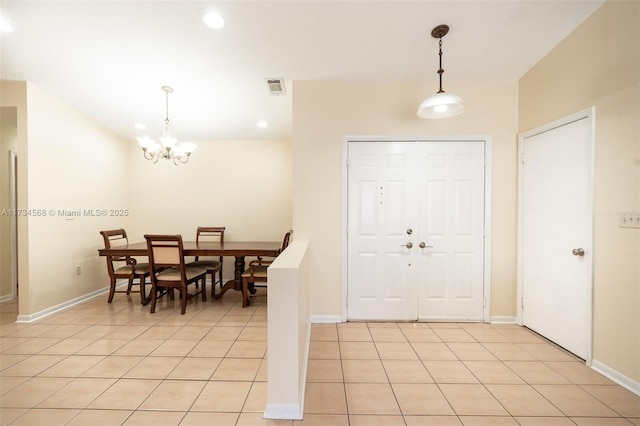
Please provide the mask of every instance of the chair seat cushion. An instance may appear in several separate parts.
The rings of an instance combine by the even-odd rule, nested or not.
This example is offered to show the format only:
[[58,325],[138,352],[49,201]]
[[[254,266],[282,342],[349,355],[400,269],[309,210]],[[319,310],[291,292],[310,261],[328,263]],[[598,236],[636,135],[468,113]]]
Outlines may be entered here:
[[[137,263],[135,266],[135,270],[136,274],[148,274],[150,270],[150,267],[148,263]],[[130,274],[132,271],[132,265],[123,265],[115,270],[116,275],[117,274]]]
[[221,265],[222,264],[218,261],[214,260],[204,260],[200,261],[196,261],[188,263],[187,266],[192,267],[199,267],[204,268],[210,270],[214,269],[218,269]]
[[246,270],[242,275],[243,278],[249,277],[254,276],[252,277],[263,278],[267,278],[267,266],[255,266],[251,268]]
[[[181,279],[180,268],[170,268],[159,272],[156,276],[158,280],[167,281],[180,281]],[[204,274],[206,274],[206,269],[202,268],[186,266],[185,269],[187,281]]]

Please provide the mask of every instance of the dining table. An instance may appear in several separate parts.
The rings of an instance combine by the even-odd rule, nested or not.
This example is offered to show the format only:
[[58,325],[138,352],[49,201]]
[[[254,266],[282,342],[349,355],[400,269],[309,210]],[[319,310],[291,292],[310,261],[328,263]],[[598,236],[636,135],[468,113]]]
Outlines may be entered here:
[[[275,257],[281,252],[281,242],[247,241],[202,242],[190,241],[183,241],[183,251],[185,256],[235,256],[234,273],[234,279],[229,280],[222,285],[219,293],[214,293],[214,299],[218,299],[222,297],[226,291],[233,289],[237,291],[242,291],[242,276],[245,266],[245,257],[249,256],[262,257]],[[100,256],[122,256],[141,257],[148,256],[148,250],[146,241],[144,242],[136,242],[124,245],[108,248],[103,248],[98,250]]]

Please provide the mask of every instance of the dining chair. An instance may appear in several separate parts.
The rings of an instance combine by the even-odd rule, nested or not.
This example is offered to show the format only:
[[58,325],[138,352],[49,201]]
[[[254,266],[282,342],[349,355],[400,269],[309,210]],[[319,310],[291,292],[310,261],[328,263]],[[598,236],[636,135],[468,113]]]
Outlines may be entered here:
[[[108,299],[108,303],[112,302],[115,293],[126,293],[128,296],[132,291],[132,287],[135,283],[139,286],[139,290],[134,292],[140,292],[141,304],[146,305],[147,299],[145,289],[146,279],[150,274],[150,268],[148,263],[138,263],[135,258],[128,256],[106,256],[107,268],[110,279],[110,287]],[[106,230],[100,231],[104,241],[104,247],[107,249],[120,246],[128,245],[128,239],[125,229],[116,229],[114,230]],[[117,290],[117,279],[128,279],[127,290]]]
[[[184,257],[183,241],[181,235],[145,235],[150,263],[150,274],[152,287],[151,292],[151,302],[150,313],[154,313],[157,299],[166,294],[173,296],[173,289],[178,289],[181,297],[181,314],[185,314],[187,300],[201,294],[202,301],[206,301],[206,288],[205,284],[207,269],[198,267],[186,266]],[[188,294],[188,285],[197,283],[202,280],[202,288],[193,294]]]
[[[222,255],[217,259],[208,257],[196,256],[195,257],[194,261],[187,264],[187,266],[192,266],[201,267],[207,269],[207,273],[211,275],[211,297],[213,298],[215,294],[215,286],[218,281],[222,287],[223,283],[222,279],[223,257]],[[210,241],[224,243],[224,237],[225,227],[198,227],[196,235],[196,243]],[[217,271],[219,275],[219,280],[215,281],[215,275]]]
[[[249,293],[255,293],[255,282],[267,283],[267,269],[275,259],[273,258],[265,259],[261,257],[250,262],[248,268],[242,273],[242,293],[243,301],[242,306],[243,308],[249,305]],[[290,238],[294,230],[290,230],[285,234],[278,254],[285,250],[289,244]]]

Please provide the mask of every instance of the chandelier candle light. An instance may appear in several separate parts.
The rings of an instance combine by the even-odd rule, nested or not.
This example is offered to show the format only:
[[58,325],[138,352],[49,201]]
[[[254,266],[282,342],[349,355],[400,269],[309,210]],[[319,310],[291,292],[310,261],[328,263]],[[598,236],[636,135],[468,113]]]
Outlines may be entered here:
[[450,28],[446,25],[439,25],[433,29],[431,33],[432,37],[439,39],[439,69],[437,72],[439,75],[439,90],[436,94],[429,97],[421,103],[417,111],[418,117],[432,119],[450,117],[462,113],[464,109],[464,102],[462,98],[453,94],[445,93],[442,87],[442,75],[444,71],[442,67],[442,39],[448,32]]
[[159,138],[160,144],[153,139],[147,136],[137,138],[138,141],[143,151],[145,159],[150,160],[154,163],[157,163],[159,159],[163,159],[172,160],[174,164],[187,163],[191,154],[196,148],[196,144],[184,142],[178,145],[178,139],[172,137],[169,130],[168,103],[169,93],[173,92],[173,88],[166,86],[162,86],[161,90],[165,92],[166,96],[166,115],[164,123],[164,129],[163,136]]

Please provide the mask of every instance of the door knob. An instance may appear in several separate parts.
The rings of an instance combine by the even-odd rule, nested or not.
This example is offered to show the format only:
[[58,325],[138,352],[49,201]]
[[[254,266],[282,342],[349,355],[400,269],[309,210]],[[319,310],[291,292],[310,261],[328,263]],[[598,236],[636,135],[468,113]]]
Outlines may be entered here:
[[412,242],[409,242],[407,243],[401,246],[406,247],[408,247],[406,248],[411,249],[413,246]]
[[420,242],[419,245],[419,247],[424,249],[425,248],[433,248],[432,246],[428,245],[427,246],[424,242]]
[[572,254],[575,256],[584,256],[585,254],[585,250],[582,248],[576,248],[572,250]]

